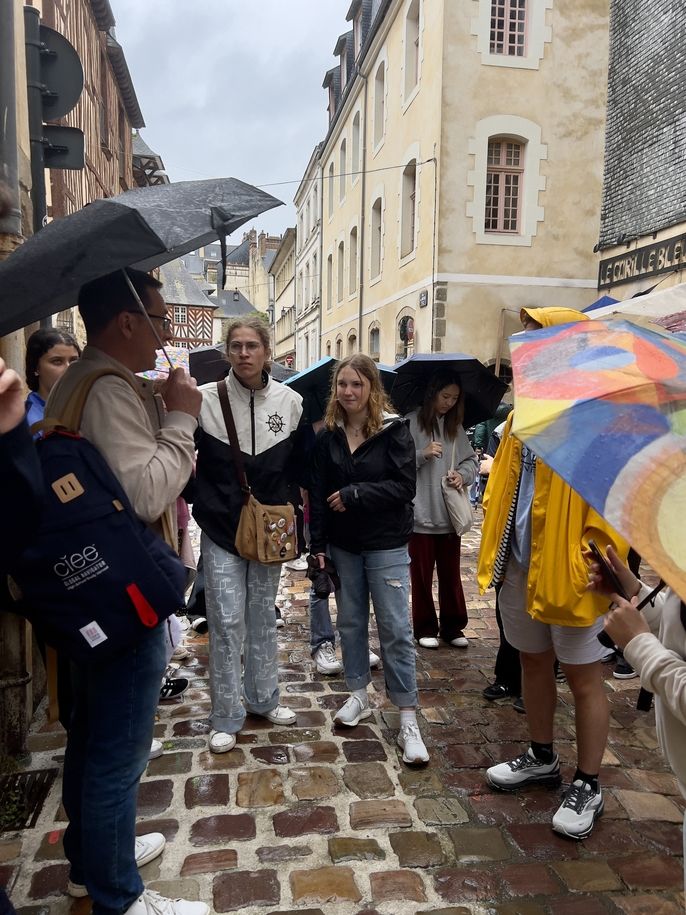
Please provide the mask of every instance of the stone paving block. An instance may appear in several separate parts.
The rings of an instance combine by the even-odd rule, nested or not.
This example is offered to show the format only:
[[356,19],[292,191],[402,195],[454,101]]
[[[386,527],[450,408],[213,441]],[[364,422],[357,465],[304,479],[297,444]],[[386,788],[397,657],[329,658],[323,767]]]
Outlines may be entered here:
[[359,797],[364,799],[390,797],[394,794],[395,790],[384,765],[376,762],[351,764],[343,767],[343,777],[346,787]]
[[501,889],[501,882],[498,874],[492,869],[465,867],[446,867],[436,871],[433,878],[435,890],[441,898],[449,902],[477,902],[497,899],[500,895]]
[[659,794],[625,790],[615,790],[615,795],[617,800],[627,812],[631,821],[638,821],[647,820],[680,823],[684,820],[681,811],[672,800]]
[[304,767],[292,768],[289,773],[293,781],[292,790],[295,796],[301,801],[326,799],[337,795],[340,790],[340,785],[335,773],[331,768],[318,766]]
[[350,803],[350,821],[352,829],[367,829],[411,826],[412,820],[406,805],[401,800],[377,800],[357,801]]
[[550,895],[562,892],[564,888],[560,881],[546,865],[537,863],[532,864],[519,863],[505,866],[501,872],[502,885],[506,893],[513,897]]
[[607,863],[622,879],[629,888],[642,890],[679,889],[683,886],[683,869],[681,861],[674,858],[666,858],[662,856],[646,855],[638,855],[619,858],[610,858]]
[[149,888],[154,890],[166,897],[174,899],[179,898],[184,898],[192,901],[196,901],[200,900],[200,889],[198,881],[188,878],[183,879],[165,880],[156,880],[148,884]]
[[438,798],[417,798],[413,803],[420,819],[428,825],[436,825],[443,826],[468,822],[468,815],[461,803],[457,799],[440,797]]
[[525,901],[518,901],[498,905],[488,910],[493,915],[548,915],[549,909],[537,903]]
[[492,763],[491,758],[482,750],[478,747],[474,746],[453,744],[446,747],[442,754],[442,759],[446,764],[455,768],[475,768],[481,770],[488,768]]
[[68,863],[46,865],[42,867],[32,875],[28,894],[30,899],[44,899],[50,896],[62,894],[66,889],[70,866]]
[[64,731],[53,733],[35,733],[27,735],[27,750],[32,753],[63,748],[66,744],[66,735]]
[[278,912],[272,912],[268,915],[324,915],[323,910],[319,908],[313,909],[314,908],[300,909],[300,908],[296,910],[292,909],[287,910],[279,909]]
[[573,859],[579,857],[579,844],[566,839],[553,832],[550,824],[534,823],[513,823],[506,828],[515,843],[526,857],[541,860],[556,860]]
[[260,762],[269,765],[286,765],[290,760],[289,750],[286,746],[280,745],[276,746],[263,746],[250,749],[250,755]]
[[213,753],[206,749],[197,756],[197,765],[202,769],[208,771],[222,771],[244,767],[246,763],[245,751],[239,747],[235,747],[231,752],[219,754]]
[[375,839],[360,839],[344,837],[336,837],[328,840],[328,847],[329,855],[334,864],[352,860],[382,860],[386,859],[386,854]]
[[200,846],[252,839],[256,837],[256,827],[254,817],[248,814],[222,814],[197,820],[191,825],[190,836],[190,843],[196,847]]
[[304,728],[321,727],[326,725],[327,719],[323,712],[312,710],[303,710],[297,712],[296,726],[299,728]]
[[383,745],[380,741],[358,740],[345,740],[342,745],[343,752],[348,762],[354,763],[359,762],[386,761],[387,755]]
[[314,806],[307,804],[299,804],[287,810],[275,814],[273,818],[273,826],[275,833],[278,837],[290,838],[310,833],[327,834],[335,833],[338,829],[338,822],[334,808],[327,806]]
[[474,795],[469,798],[469,804],[478,822],[487,825],[503,825],[508,823],[519,822],[525,817],[524,798],[518,793],[508,794],[502,793],[497,795],[491,794]]
[[459,862],[470,863],[504,860],[512,856],[512,852],[503,840],[502,832],[498,828],[485,827],[477,828],[464,826],[447,831],[454,847],[456,857]]
[[634,769],[626,773],[629,784],[618,786],[627,788],[636,787],[649,792],[666,795],[680,796],[678,785],[675,776],[670,773],[654,772],[638,769]]
[[651,822],[642,822],[640,825],[640,834],[650,845],[667,854],[676,855],[682,854],[683,845],[682,836],[682,830],[678,825],[664,822],[655,823]]
[[191,771],[193,754],[188,751],[183,752],[166,753],[159,757],[150,761],[147,768],[147,775],[154,777],[169,775],[185,774]]
[[0,841],[0,863],[4,863],[16,859],[20,854],[22,847],[22,842],[20,838],[15,838],[11,839]]
[[357,902],[363,897],[354,879],[353,870],[349,867],[339,867],[329,866],[311,870],[295,870],[290,873],[290,883],[294,903],[336,903]]
[[215,873],[219,871],[228,870],[236,867],[238,862],[238,855],[235,849],[220,849],[213,851],[205,852],[188,855],[185,859],[181,868],[181,877],[190,876],[198,874]]
[[332,763],[337,761],[339,757],[339,752],[338,747],[333,741],[316,741],[318,742],[305,743],[294,746],[293,749],[294,756],[296,761],[302,763]]
[[136,835],[140,836],[153,832],[158,832],[163,834],[168,842],[172,842],[178,832],[179,826],[178,820],[171,818],[155,819],[138,821],[136,825]]
[[[610,849],[613,854],[637,852],[645,850],[645,843],[643,835],[643,823],[635,825],[631,822],[611,820],[602,817],[596,822],[592,834],[583,841],[584,856],[591,855],[602,857],[606,857]],[[679,835],[681,838],[681,830],[679,829]]]
[[229,779],[227,774],[206,774],[186,779],[184,795],[185,804],[188,809],[206,806],[226,806],[229,802]]
[[65,857],[63,845],[63,838],[64,830],[54,830],[44,835],[39,847],[34,856],[34,860],[38,861],[53,860],[63,860]]
[[18,866],[4,864],[0,866],[0,887],[4,887],[8,895],[12,892],[19,870]]
[[607,915],[608,911],[608,904],[605,902],[606,896],[582,895],[572,896],[568,894],[561,897],[554,897],[546,900],[549,907],[549,911],[558,915]]
[[661,899],[653,894],[648,895],[626,896],[615,895],[610,898],[619,911],[625,915],[683,915],[684,909],[679,903],[665,899]]
[[272,846],[259,847],[256,852],[258,859],[261,863],[276,863],[298,859],[312,855],[312,849],[309,845],[295,846],[291,846],[283,844]]
[[456,907],[452,907],[428,910],[424,909],[421,910],[421,915],[471,915],[471,909],[460,906]]
[[173,794],[173,783],[171,779],[157,779],[149,781],[142,781],[139,787],[137,806],[137,812],[139,816],[153,816],[164,812],[171,805]]
[[335,737],[339,737],[345,740],[378,740],[378,730],[367,725],[360,724],[353,728],[348,727],[338,724],[332,720],[332,732]]
[[428,768],[403,768],[399,775],[399,782],[401,787],[406,793],[424,796],[429,796],[443,793],[444,789],[438,773]]
[[552,864],[553,869],[559,876],[569,890],[573,892],[597,892],[622,889],[622,883],[618,876],[608,865],[605,861],[584,860],[557,862]]
[[279,904],[281,895],[281,888],[275,870],[261,870],[257,871],[243,871],[219,874],[213,881],[213,892],[214,908],[216,912],[230,912],[250,906],[262,906]]
[[209,735],[211,728],[208,720],[193,719],[177,722],[173,725],[172,732],[173,737],[196,737],[200,735]]
[[444,855],[439,838],[435,833],[408,831],[389,833],[389,840],[394,851],[398,858],[400,866],[404,868],[427,868],[445,864]]
[[280,729],[269,734],[269,739],[271,743],[278,744],[293,745],[313,741],[319,741],[321,734],[319,730],[313,729],[279,728]]
[[238,789],[236,797],[236,804],[240,807],[267,807],[282,804],[284,800],[283,783],[276,769],[265,769],[248,772],[242,772],[238,774]]
[[371,894],[374,902],[379,903],[395,900],[421,902],[426,902],[427,898],[423,881],[421,875],[407,870],[396,870],[385,872],[375,872],[370,875]]

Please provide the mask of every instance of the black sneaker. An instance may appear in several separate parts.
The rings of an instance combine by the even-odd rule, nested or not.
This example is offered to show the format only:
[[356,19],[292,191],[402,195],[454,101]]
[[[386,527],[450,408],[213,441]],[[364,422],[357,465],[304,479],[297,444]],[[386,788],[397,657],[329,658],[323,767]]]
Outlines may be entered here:
[[166,701],[178,698],[184,694],[189,684],[189,679],[181,677],[165,677],[160,691],[160,701]]
[[517,712],[525,715],[526,711],[523,698],[524,697],[520,696],[514,700],[513,704],[513,709]]
[[621,680],[631,679],[639,676],[632,666],[622,657],[617,663],[613,672],[613,678]]
[[542,784],[550,786],[558,786],[561,780],[558,755],[556,753],[550,763],[545,763],[536,758],[529,747],[529,750],[513,760],[499,764],[488,769],[486,775],[488,783],[494,788],[504,791],[511,791],[530,784]]
[[482,696],[489,701],[492,701],[516,695],[506,684],[495,682],[482,690]]
[[603,813],[604,803],[601,789],[594,790],[589,783],[578,779],[570,785],[565,794],[563,802],[553,817],[552,824],[553,830],[568,837],[576,839],[583,839],[589,836],[596,820]]

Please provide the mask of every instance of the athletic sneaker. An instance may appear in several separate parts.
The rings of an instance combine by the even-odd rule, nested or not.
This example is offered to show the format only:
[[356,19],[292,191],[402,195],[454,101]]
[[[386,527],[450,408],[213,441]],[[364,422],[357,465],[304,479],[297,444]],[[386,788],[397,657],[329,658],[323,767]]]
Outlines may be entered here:
[[409,765],[425,765],[429,760],[429,755],[420,733],[418,725],[413,722],[401,726],[400,730],[397,736],[397,744],[403,751],[402,761]]
[[341,672],[343,668],[342,662],[337,658],[333,644],[327,641],[321,644],[319,648],[314,652],[313,657],[318,672],[325,675],[333,675]]
[[203,616],[199,616],[192,620],[190,627],[192,629],[199,634],[204,634],[208,632],[208,626],[207,619]]
[[600,786],[596,792],[588,782],[577,779],[570,785],[565,794],[563,802],[554,815],[552,822],[552,827],[554,831],[571,838],[582,839],[589,836],[598,817],[602,815],[604,807],[604,802]]
[[288,562],[284,563],[286,569],[299,572],[308,570],[308,565],[307,561],[304,557],[300,557],[295,559]]
[[278,705],[273,709],[264,713],[253,713],[265,718],[273,724],[278,725],[291,725],[295,723],[297,718],[296,713],[286,706]]
[[613,678],[623,680],[631,679],[639,676],[632,666],[622,657],[618,661],[613,671]]
[[422,647],[428,649],[439,649],[439,640],[435,637],[420,637],[418,640],[418,644]]
[[167,898],[152,890],[145,889],[141,895],[122,915],[209,915],[210,909],[205,903],[201,902]]
[[236,745],[236,734],[212,729],[210,732],[208,745],[211,752],[218,754],[228,752]]
[[[166,844],[166,838],[160,833],[149,833],[136,838],[135,843],[135,856],[136,866],[139,868],[150,862],[162,854]],[[78,884],[68,879],[67,889],[67,893],[74,898],[82,898],[87,896],[88,892],[86,886],[82,884]]]
[[496,682],[484,688],[482,692],[482,696],[489,701],[493,701],[513,696],[515,696],[515,691],[513,690],[505,684]]
[[189,684],[189,679],[182,677],[170,677],[166,676],[163,680],[160,692],[160,701],[166,701],[175,699],[181,697],[185,692]]
[[369,652],[369,666],[371,669],[378,668],[382,659],[370,649]]
[[355,695],[351,695],[341,708],[337,712],[334,717],[335,722],[349,727],[353,727],[359,724],[360,720],[370,717],[372,713],[367,700],[363,701]]
[[180,661],[188,659],[190,656],[190,652],[185,646],[181,645],[177,645],[173,652],[171,656],[171,661]]
[[163,746],[162,741],[157,739],[152,739],[151,746],[149,756],[149,760],[153,759],[158,758],[163,755],[164,750]]
[[461,631],[454,639],[450,640],[450,645],[454,647],[461,648],[468,648],[469,644],[468,640]]
[[558,755],[555,753],[552,763],[544,763],[537,759],[530,748],[526,752],[510,761],[499,764],[488,769],[486,775],[488,783],[497,790],[510,791],[531,784],[543,784],[551,786],[558,786],[561,780]]

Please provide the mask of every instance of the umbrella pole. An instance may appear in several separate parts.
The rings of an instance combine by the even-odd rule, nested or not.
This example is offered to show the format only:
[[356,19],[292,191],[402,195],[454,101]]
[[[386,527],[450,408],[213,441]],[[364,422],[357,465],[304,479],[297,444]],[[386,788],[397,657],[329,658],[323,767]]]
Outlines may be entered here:
[[127,272],[124,268],[122,272],[125,278],[130,291],[136,302],[141,313],[144,317],[153,333],[165,358],[169,364],[170,372],[174,369],[171,359],[165,348],[165,346],[156,328],[146,310],[136,290],[131,281]]

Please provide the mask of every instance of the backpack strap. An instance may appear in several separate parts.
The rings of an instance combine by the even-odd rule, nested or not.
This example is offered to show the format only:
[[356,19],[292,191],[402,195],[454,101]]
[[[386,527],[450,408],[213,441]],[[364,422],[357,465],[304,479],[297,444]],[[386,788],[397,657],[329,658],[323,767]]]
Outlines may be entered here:
[[244,504],[248,503],[251,491],[248,481],[241,453],[234,419],[229,398],[226,380],[222,379],[216,383],[217,391],[235,466],[244,499]]
[[[42,421],[46,429],[60,427],[74,433],[79,433],[83,413],[87,399],[94,383],[102,377],[113,375],[121,378],[129,384],[135,392],[139,394],[131,377],[127,374],[115,368],[104,367],[95,370],[82,378],[75,386],[60,419],[46,418]],[[40,424],[35,424],[37,429]]]

